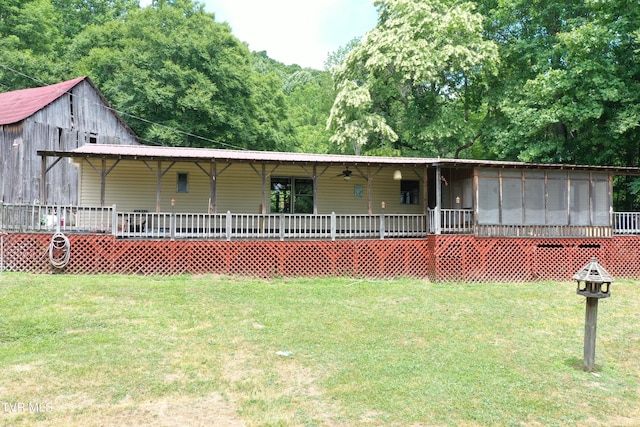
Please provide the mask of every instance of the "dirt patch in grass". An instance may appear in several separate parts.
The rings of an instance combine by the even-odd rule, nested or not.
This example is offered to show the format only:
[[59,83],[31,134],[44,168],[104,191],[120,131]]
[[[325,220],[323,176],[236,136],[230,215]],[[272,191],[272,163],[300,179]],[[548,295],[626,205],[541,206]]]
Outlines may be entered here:
[[318,385],[322,375],[301,364],[296,358],[297,354],[280,355],[275,351],[267,357],[260,357],[252,352],[245,342],[243,349],[229,355],[223,363],[225,380],[229,382],[230,395],[238,404],[243,412],[249,413],[249,419],[256,419],[250,414],[257,411],[265,424],[299,425],[314,424],[326,426],[343,426],[338,407],[329,402],[322,387]]
[[[217,426],[242,427],[247,425],[238,415],[234,404],[217,393],[212,393],[206,396],[195,398],[187,398],[183,396],[178,396],[171,398],[164,397],[159,399],[140,402],[135,402],[129,399],[124,399],[118,403],[98,404],[92,399],[86,395],[80,394],[59,397],[53,400],[48,407],[42,407],[39,413],[22,412],[4,413],[0,419],[4,425],[34,425],[52,427],[75,425],[112,427],[113,426],[156,426],[160,425],[168,427],[197,426]],[[51,412],[46,412],[49,407]]]

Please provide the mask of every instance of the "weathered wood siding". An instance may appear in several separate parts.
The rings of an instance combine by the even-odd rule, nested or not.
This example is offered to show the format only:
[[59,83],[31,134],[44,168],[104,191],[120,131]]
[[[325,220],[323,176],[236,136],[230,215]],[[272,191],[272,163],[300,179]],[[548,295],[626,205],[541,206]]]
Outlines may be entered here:
[[[89,83],[83,81],[72,89],[73,96],[65,94],[44,108],[23,121],[10,125],[0,126],[0,199],[5,202],[18,203],[32,203],[36,201],[48,204],[74,204],[78,202],[78,178],[77,169],[64,160],[60,161],[47,173],[46,200],[41,200],[41,159],[37,154],[37,150],[70,150],[88,143],[109,144],[137,144],[135,137],[128,127],[123,124],[112,111],[106,108],[102,99]],[[49,159],[47,165],[51,165],[54,159]]]
[[[153,213],[156,209],[158,163],[137,161],[121,160],[106,178],[105,195],[105,205],[116,204],[119,211],[146,210]],[[161,192],[160,211],[171,212],[171,199],[175,200],[174,212],[204,213],[208,211],[210,192],[210,179],[195,163],[177,162],[168,169],[172,162],[162,161],[160,170],[164,172],[161,182]],[[232,164],[225,169],[226,163],[219,163],[217,167],[217,212],[230,211],[236,213],[259,213],[262,202],[262,165],[254,165],[255,170],[249,164],[241,163]],[[318,167],[317,173],[325,172],[318,178],[317,201],[319,214],[335,212],[341,214],[368,213],[367,181],[354,173],[350,181],[338,176],[345,167],[333,166],[324,171],[324,167]],[[400,204],[400,181],[393,180],[393,168],[387,168],[379,172],[372,181],[372,213],[381,213],[383,200],[386,206],[385,213],[418,214],[423,212],[421,188],[419,204],[406,205]],[[84,160],[81,164],[81,183],[80,204],[91,206],[100,205],[100,175]],[[288,177],[311,178],[312,167],[266,165],[265,170],[267,177],[267,198],[268,202],[271,177]],[[177,193],[177,173],[188,173],[188,193]],[[356,197],[355,185],[362,187],[362,197]],[[97,170],[101,170],[100,161],[93,159],[92,164]],[[417,176],[408,168],[402,173],[408,176]],[[106,163],[106,171],[113,167],[114,161],[110,160]],[[208,165],[201,165],[206,171]]]

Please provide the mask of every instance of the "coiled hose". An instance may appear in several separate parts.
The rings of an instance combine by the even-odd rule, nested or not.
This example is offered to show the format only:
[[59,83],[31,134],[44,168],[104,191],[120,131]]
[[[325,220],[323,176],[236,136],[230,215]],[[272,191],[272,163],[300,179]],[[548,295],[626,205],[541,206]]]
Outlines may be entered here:
[[49,246],[49,255],[50,261],[52,266],[57,269],[61,269],[65,267],[68,263],[70,258],[70,244],[69,239],[62,233],[58,232],[53,235],[51,242]]

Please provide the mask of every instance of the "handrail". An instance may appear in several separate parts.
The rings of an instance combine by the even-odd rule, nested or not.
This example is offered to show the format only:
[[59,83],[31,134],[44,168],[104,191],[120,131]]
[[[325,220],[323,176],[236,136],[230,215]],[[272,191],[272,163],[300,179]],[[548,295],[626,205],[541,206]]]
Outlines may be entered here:
[[640,234],[640,212],[614,212],[614,216],[613,233],[620,235],[631,235]]
[[208,214],[172,213],[118,212],[117,229],[114,234],[121,238],[168,238],[172,239],[195,238],[227,240],[246,239],[277,239],[281,240],[298,239],[316,239],[329,240],[356,238],[416,237],[423,237],[428,233],[427,224],[423,215],[398,215],[334,214],[252,214],[244,213]]
[[[115,205],[102,207],[64,205],[8,204],[0,202],[0,229],[8,233],[27,232],[99,233],[112,234],[118,238],[171,239],[184,239],[188,238],[226,240],[249,239],[271,239],[275,240],[304,239],[332,240],[349,239],[421,238],[429,234],[477,234],[488,233],[492,235],[540,235],[545,226],[530,227],[523,231],[522,227],[492,226],[482,232],[474,222],[472,209],[440,209],[440,222],[435,220],[437,210],[429,209],[426,216],[421,214],[301,214],[199,213],[151,213],[144,210],[118,211]],[[613,216],[613,226],[607,230],[581,231],[582,235],[640,235],[640,212],[615,212]],[[561,234],[568,236],[577,233],[575,227],[565,227]]]
[[0,203],[0,228],[8,232],[48,232],[53,231],[99,233],[111,233],[113,228],[113,214],[116,206],[106,207],[100,207],[65,205],[10,204]]

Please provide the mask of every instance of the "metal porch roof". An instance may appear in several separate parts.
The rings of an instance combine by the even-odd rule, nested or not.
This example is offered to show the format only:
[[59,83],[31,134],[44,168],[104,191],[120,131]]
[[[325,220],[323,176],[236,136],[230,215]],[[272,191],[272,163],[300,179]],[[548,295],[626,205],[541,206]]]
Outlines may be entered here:
[[607,172],[612,172],[625,175],[640,175],[640,168],[628,167],[550,164],[459,159],[405,157],[389,157],[279,152],[201,148],[131,145],[87,144],[70,151],[38,151],[38,155],[50,157],[99,158],[142,160],[198,161],[207,162],[217,161],[224,162],[311,164],[370,165],[425,166],[460,167],[462,166],[475,167],[530,168],[576,170],[589,170]]

